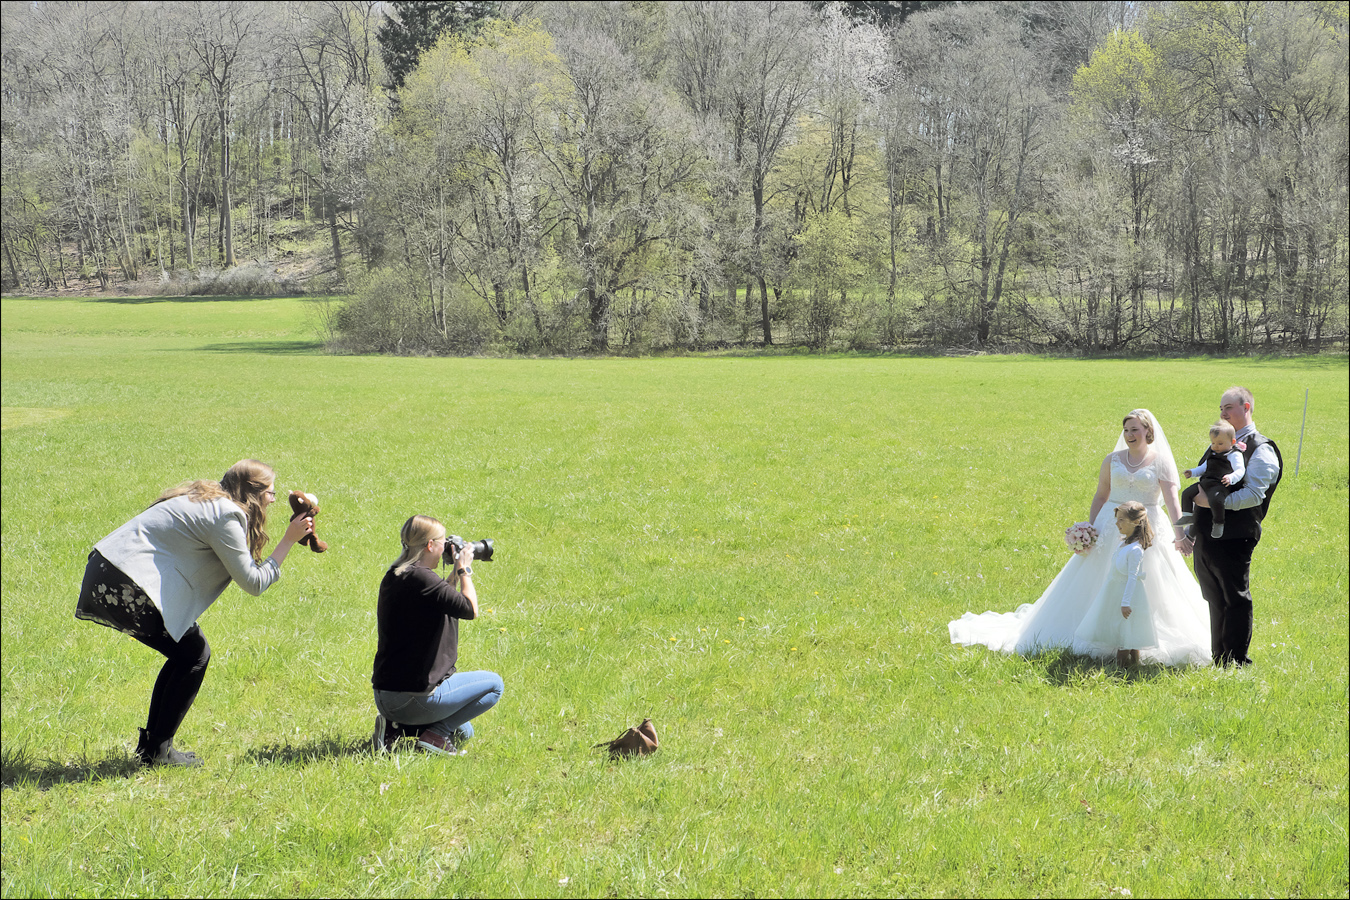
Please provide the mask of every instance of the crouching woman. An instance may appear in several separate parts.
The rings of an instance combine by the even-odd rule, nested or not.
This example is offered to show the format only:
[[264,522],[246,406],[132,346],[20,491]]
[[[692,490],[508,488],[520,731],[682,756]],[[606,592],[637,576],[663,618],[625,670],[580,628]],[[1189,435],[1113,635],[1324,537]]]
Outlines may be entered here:
[[372,679],[377,714],[371,747],[378,753],[390,749],[400,737],[414,737],[419,750],[445,755],[458,755],[474,733],[470,721],[490,709],[500,700],[504,687],[501,677],[488,671],[457,672],[459,619],[472,620],[478,616],[478,601],[473,580],[473,546],[467,543],[457,557],[452,581],[441,578],[434,570],[445,554],[446,528],[434,518],[418,515],[407,520],[401,530],[402,552],[390,567],[380,584],[377,608],[378,640]]

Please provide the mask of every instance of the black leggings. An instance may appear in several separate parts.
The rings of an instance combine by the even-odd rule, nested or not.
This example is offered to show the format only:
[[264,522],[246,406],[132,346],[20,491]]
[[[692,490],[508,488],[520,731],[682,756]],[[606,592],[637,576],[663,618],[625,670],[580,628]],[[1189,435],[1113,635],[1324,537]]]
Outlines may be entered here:
[[77,618],[88,619],[123,632],[166,657],[152,692],[146,729],[152,742],[157,743],[173,738],[197,696],[210,660],[210,647],[199,626],[195,624],[176,642],[165,629],[162,615],[152,601],[138,585],[95,550],[89,557],[76,614]]
[[157,651],[167,658],[157,678],[151,697],[146,726],[152,742],[170,739],[175,735],[196,698],[210,660],[210,647],[199,626],[195,624],[175,643],[166,631],[156,636],[132,635],[139,641]]

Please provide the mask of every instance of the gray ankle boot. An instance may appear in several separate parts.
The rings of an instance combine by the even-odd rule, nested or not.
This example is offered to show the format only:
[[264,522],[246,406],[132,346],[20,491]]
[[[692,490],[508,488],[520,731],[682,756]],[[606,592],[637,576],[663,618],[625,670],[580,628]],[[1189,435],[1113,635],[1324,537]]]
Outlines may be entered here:
[[192,751],[181,751],[173,747],[172,738],[157,741],[146,729],[141,728],[139,742],[135,752],[144,766],[158,766],[163,765],[183,767],[197,767],[202,765],[202,761]]

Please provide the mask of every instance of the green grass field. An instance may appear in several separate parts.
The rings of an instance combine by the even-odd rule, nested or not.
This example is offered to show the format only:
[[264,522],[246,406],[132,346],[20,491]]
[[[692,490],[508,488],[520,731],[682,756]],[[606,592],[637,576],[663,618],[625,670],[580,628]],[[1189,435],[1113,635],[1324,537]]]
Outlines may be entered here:
[[[1347,889],[1347,480],[1346,359],[1069,361],[1032,358],[739,357],[587,360],[356,358],[323,354],[312,300],[3,300],[3,895],[451,896],[822,895],[1345,896]],[[946,622],[966,612],[1033,602],[1067,558],[1061,529],[1086,515],[1099,464],[1130,407],[1150,406],[1186,463],[1203,449],[1222,389],[1237,381],[1256,392],[1258,425],[1281,443],[1289,467],[1254,565],[1256,665],[1244,671],[1122,671],[1058,653],[1028,660],[950,646]],[[161,658],[130,639],[71,615],[89,547],[179,480],[216,476],[247,455],[273,463],[280,486],[318,493],[327,555],[293,551],[278,585],[258,599],[231,587],[200,621],[215,651],[206,683],[177,740],[206,759],[203,770],[137,770],[130,753]],[[478,568],[483,617],[461,628],[461,667],[500,671],[508,688],[462,759],[369,754],[375,591],[411,513],[435,514],[464,537],[496,539],[497,559]],[[589,748],[651,715],[663,739],[658,755],[614,764]],[[1298,475],[1293,474],[1305,388],[1311,396]]]

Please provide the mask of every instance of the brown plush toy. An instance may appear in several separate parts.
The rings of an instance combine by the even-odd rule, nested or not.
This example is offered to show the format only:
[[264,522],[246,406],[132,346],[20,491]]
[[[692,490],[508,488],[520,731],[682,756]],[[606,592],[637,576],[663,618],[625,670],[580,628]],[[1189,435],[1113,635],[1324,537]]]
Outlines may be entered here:
[[[303,516],[317,517],[321,509],[314,494],[309,494],[293,489],[289,494],[289,502],[293,512],[291,521]],[[316,533],[310,533],[300,540],[300,544],[309,546],[314,553],[322,553],[328,549],[328,543],[319,539]]]
[[622,735],[611,741],[607,741],[594,745],[595,748],[606,747],[612,759],[617,759],[623,756],[643,755],[655,752],[659,747],[658,737],[651,719],[647,717],[640,726],[630,728]]

